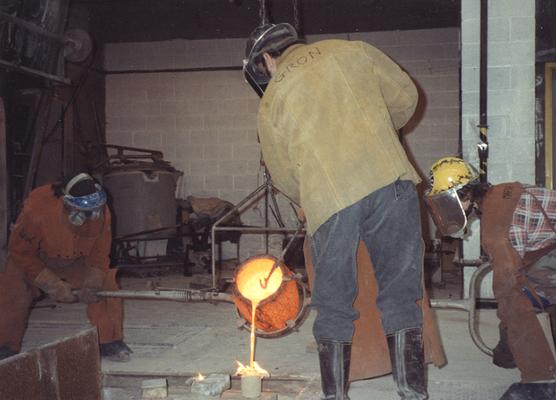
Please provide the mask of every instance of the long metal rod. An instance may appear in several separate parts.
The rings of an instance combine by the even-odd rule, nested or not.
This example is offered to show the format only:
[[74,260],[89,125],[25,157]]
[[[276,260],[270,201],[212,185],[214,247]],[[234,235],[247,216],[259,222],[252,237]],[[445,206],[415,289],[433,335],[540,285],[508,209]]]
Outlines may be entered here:
[[[268,188],[268,183],[265,178],[265,184],[264,205],[264,227],[267,228],[270,226],[269,223],[269,196],[270,194]],[[264,243],[265,249],[265,253],[269,253],[269,236],[267,232],[265,235]],[[266,178],[266,173],[265,176]]]
[[0,59],[0,65],[16,70],[19,70],[39,77],[46,78],[65,85],[71,85],[71,80],[63,77],[47,73],[27,67],[7,61]]
[[139,263],[129,264],[117,264],[117,269],[128,269],[145,268],[149,268],[172,267],[181,266],[184,260],[169,261],[165,262],[147,261],[141,264],[141,260],[153,258],[157,258],[153,256],[154,257],[141,257]]
[[480,7],[480,86],[479,90],[480,102],[480,111],[479,134],[481,143],[478,144],[479,164],[481,173],[480,177],[480,181],[484,183],[488,182],[487,178],[488,166],[487,164],[489,151],[488,144],[487,103],[488,91],[487,79],[488,59],[488,0],[481,0]]
[[549,189],[554,189],[554,169],[553,171],[554,161],[553,146],[554,140],[553,123],[554,119],[553,112],[553,73],[556,69],[556,63],[545,63],[545,108],[544,147],[544,163],[545,161],[544,171],[545,175],[544,180],[544,186]]
[[240,71],[244,68],[241,66],[223,66],[221,67],[208,67],[186,68],[176,68],[146,69],[124,70],[111,70],[91,69],[97,72],[107,75],[128,74],[138,74],[161,73],[171,73],[204,72],[234,71]]
[[151,300],[166,300],[184,302],[227,302],[234,303],[230,294],[211,291],[201,291],[185,289],[183,290],[162,290],[140,291],[128,290],[102,291],[96,292],[97,297],[108,298],[134,299]]
[[235,227],[228,226],[224,227],[215,227],[214,230],[217,231],[238,231],[242,232],[261,233],[266,232],[287,233],[292,233],[296,232],[296,229],[292,228],[265,227],[240,226]]
[[471,277],[469,285],[469,291],[467,298],[459,300],[441,299],[431,299],[430,301],[431,307],[442,309],[458,309],[467,311],[469,313],[468,318],[468,329],[473,342],[481,351],[490,356],[494,355],[492,349],[487,346],[482,339],[477,329],[476,324],[477,315],[476,310],[477,282],[482,278],[484,274],[490,270],[492,266],[490,262],[486,262],[475,270]]

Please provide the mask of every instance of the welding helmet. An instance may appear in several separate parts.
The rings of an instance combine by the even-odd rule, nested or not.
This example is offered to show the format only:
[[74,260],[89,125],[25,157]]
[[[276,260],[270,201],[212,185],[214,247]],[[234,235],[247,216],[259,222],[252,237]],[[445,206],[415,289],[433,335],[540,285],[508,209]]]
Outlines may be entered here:
[[107,200],[107,196],[104,190],[91,176],[85,173],[80,173],[71,179],[66,185],[63,190],[63,201],[69,211],[69,220],[72,225],[79,226],[83,225],[88,219],[95,220],[100,217]]
[[258,27],[252,32],[247,41],[245,54],[246,58],[243,61],[243,72],[246,80],[261,98],[271,77],[265,67],[264,62],[262,57],[264,53],[271,53],[281,51],[291,45],[299,41],[297,33],[294,27],[287,23],[281,23],[277,24],[266,24]]
[[467,219],[468,213],[464,208],[462,202],[462,197],[466,193],[470,186],[477,182],[479,175],[478,171],[474,167],[458,157],[443,157],[434,163],[431,168],[429,174],[429,188],[425,193],[424,198],[434,222],[442,235],[462,238],[468,221]]

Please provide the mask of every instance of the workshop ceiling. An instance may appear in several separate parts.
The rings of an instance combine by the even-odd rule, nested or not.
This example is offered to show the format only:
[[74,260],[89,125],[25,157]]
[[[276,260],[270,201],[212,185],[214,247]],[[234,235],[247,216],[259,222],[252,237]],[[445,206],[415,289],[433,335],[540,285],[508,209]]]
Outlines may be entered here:
[[[99,42],[161,41],[180,38],[187,39],[206,39],[246,37],[261,21],[260,12],[261,0],[74,0],[73,5],[86,9],[89,30]],[[270,22],[289,22],[293,24],[298,21],[301,32],[307,35],[314,34],[395,30],[426,29],[460,26],[460,0],[266,0],[265,6]],[[297,13],[293,10],[297,3]]]

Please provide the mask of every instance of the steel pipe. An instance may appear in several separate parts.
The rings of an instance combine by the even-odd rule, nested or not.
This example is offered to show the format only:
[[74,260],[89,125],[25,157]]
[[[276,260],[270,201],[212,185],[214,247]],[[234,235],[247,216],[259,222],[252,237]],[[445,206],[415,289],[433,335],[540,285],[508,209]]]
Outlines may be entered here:
[[[166,300],[184,302],[227,302],[234,303],[230,294],[211,291],[204,291],[185,289],[181,290],[177,289],[175,290],[162,290],[140,291],[128,290],[102,291],[96,292],[96,296],[103,298],[139,299],[146,300]],[[79,292],[75,291],[73,292],[77,294]]]
[[459,300],[445,299],[431,299],[430,301],[431,307],[442,309],[456,309],[468,311],[468,329],[471,337],[474,343],[481,351],[490,356],[493,356],[493,350],[484,343],[477,328],[476,298],[477,296],[477,283],[487,272],[491,270],[492,266],[490,262],[485,262],[475,270],[471,277],[469,285],[469,292],[467,298]]

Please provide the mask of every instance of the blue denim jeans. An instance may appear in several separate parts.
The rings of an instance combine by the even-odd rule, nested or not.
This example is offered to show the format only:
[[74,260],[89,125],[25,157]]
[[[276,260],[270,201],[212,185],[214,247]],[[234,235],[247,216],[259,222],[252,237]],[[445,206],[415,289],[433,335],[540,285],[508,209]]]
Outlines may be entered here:
[[351,341],[354,332],[353,321],[359,317],[353,305],[357,292],[357,274],[356,255],[359,239],[363,240],[370,254],[378,287],[377,306],[381,313],[381,321],[386,334],[390,334],[398,330],[422,326],[422,312],[415,302],[423,296],[421,282],[423,263],[423,244],[421,230],[420,210],[417,192],[413,182],[399,180],[370,194],[361,200],[335,214],[319,227],[312,237],[311,246],[315,275],[310,304],[316,309],[317,313],[313,328],[313,333],[317,341],[324,339],[342,341]]
[[552,250],[537,261],[528,268],[525,273],[529,282],[533,287],[539,296],[545,299],[549,304],[556,305],[556,250]]

